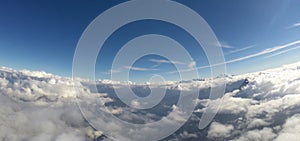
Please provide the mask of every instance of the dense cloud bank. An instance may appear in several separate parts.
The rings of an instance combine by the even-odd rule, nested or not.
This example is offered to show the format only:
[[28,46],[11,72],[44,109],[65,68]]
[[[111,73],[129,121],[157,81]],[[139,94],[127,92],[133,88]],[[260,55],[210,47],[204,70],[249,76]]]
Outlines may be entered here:
[[[218,86],[217,81],[212,84],[212,80],[208,79],[197,79],[189,81],[175,82],[170,82],[163,84],[156,85],[155,87],[167,87],[167,93],[163,100],[156,107],[146,110],[141,110],[133,109],[121,102],[117,97],[112,86],[113,84],[119,88],[130,85],[135,93],[140,96],[147,96],[150,88],[146,85],[131,84],[104,80],[97,82],[97,91],[91,89],[91,83],[85,80],[64,78],[43,72],[21,71],[16,71],[5,67],[0,68],[0,140],[5,141],[22,141],[26,140],[39,141],[74,141],[97,140],[108,140],[101,131],[97,131],[89,125],[80,112],[76,104],[76,100],[87,102],[89,104],[97,105],[106,107],[106,111],[113,114],[121,119],[129,122],[142,124],[149,122],[154,122],[162,119],[174,110],[176,114],[172,115],[172,119],[181,120],[180,110],[175,106],[179,96],[179,91],[191,91],[196,88],[200,88],[199,99],[195,100],[197,104],[195,111],[189,120],[185,123],[183,127],[164,140],[208,140],[265,141],[274,140],[278,141],[287,140],[297,140],[300,134],[300,63],[296,63],[278,68],[254,73],[226,77],[227,82],[226,93],[222,99],[208,99],[210,88]],[[215,105],[222,101],[219,111],[213,122],[206,128],[202,130],[197,128],[199,120],[207,104]],[[138,105],[139,103],[133,102],[132,105]],[[117,123],[113,128],[117,128]],[[125,134],[127,129],[123,129]]]

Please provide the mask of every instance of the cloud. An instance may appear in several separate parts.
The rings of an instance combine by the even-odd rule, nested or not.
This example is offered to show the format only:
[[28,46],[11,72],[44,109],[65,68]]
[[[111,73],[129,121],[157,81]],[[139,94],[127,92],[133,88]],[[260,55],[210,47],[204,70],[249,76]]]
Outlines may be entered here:
[[283,45],[277,46],[270,48],[268,48],[259,52],[249,55],[239,58],[227,61],[223,63],[217,64],[213,64],[211,65],[198,67],[197,69],[201,69],[213,67],[221,65],[233,63],[249,59],[260,56],[267,54],[283,49],[291,47],[300,43],[300,40],[299,40]]
[[129,66],[125,66],[123,67],[122,67],[118,69],[110,70],[106,72],[100,72],[103,74],[107,75],[111,75],[113,73],[119,73],[126,70],[141,71],[156,71],[160,69],[152,68],[147,68],[139,67]]
[[162,63],[169,64],[183,65],[185,64],[185,63],[178,61],[173,61],[162,59],[149,59],[150,63],[151,62],[162,64]]
[[103,74],[107,75],[111,75],[113,73],[119,73],[123,70],[119,69],[111,70],[113,69],[109,70],[105,72],[100,72]]
[[235,141],[269,141],[273,140],[276,136],[275,132],[274,134],[271,128],[264,128],[260,130],[258,129],[252,130],[247,132],[239,138],[234,140]]
[[298,114],[294,115],[294,116],[287,119],[285,124],[283,125],[283,129],[280,131],[278,137],[274,140],[276,141],[280,141],[288,139],[290,141],[297,141],[299,140],[300,132],[300,115]]
[[226,42],[222,41],[220,41],[220,44],[222,48],[231,49],[235,48],[234,47]]
[[83,137],[73,133],[64,133],[60,135],[59,135],[55,141],[84,141],[84,138]]
[[275,53],[268,56],[265,57],[267,58],[274,57],[288,52],[299,49],[300,47],[300,46],[298,46],[288,49]]
[[225,55],[227,55],[240,52],[250,49],[256,46],[257,45],[252,45],[242,48],[230,51]]
[[[97,135],[101,136],[98,132],[91,128],[85,120],[76,106],[76,96],[81,93],[88,93],[90,92],[79,83],[68,78],[64,78],[43,72],[33,72],[25,70],[21,71],[16,71],[4,68],[0,68],[0,120],[0,140],[18,141],[23,140],[30,140],[37,141],[41,140],[50,141],[62,141],[60,140],[69,141],[73,140],[76,141],[91,141],[98,137]],[[108,101],[107,98],[101,99],[100,95],[89,95],[91,100],[97,98],[99,102],[93,101],[97,103]],[[79,87],[76,92],[72,87],[74,86]]]
[[196,68],[196,63],[197,62],[193,61],[188,64],[188,68],[193,69],[195,66]]
[[146,68],[138,67],[128,66],[123,67],[126,69],[137,71],[155,71],[160,69],[150,68]]
[[[242,57],[227,61],[223,63],[207,65],[205,66],[201,66],[196,68],[197,70],[202,69],[204,69],[218,66],[223,65],[229,64],[242,61],[253,58],[267,54],[272,53],[279,50],[291,47],[296,45],[300,43],[300,40],[298,40],[287,44],[273,47],[269,48],[266,49],[259,52]],[[196,69],[192,69],[188,68],[189,69],[180,70],[180,72],[188,72],[193,71]],[[290,49],[280,52],[281,54],[292,50],[298,49],[298,47],[296,47],[291,49]],[[171,72],[166,72],[169,73],[176,73],[179,71],[169,71]]]
[[296,28],[296,27],[300,27],[300,23],[295,23],[295,24],[288,26],[287,29]]
[[225,62],[227,63],[225,64],[232,63],[236,62],[241,61],[252,58],[263,55],[267,54],[283,49],[296,45],[300,43],[300,40],[299,40],[283,45],[277,46],[270,48],[268,48],[264,50],[250,55],[235,59]]
[[261,119],[254,119],[251,121],[250,122],[247,127],[248,128],[250,129],[262,127],[269,125],[269,123]]
[[[190,71],[195,70],[196,65],[196,61],[192,61],[188,63],[184,63],[179,61],[172,61],[161,59],[162,60],[155,59],[151,59],[148,61],[154,62],[159,64],[152,66],[152,68],[154,68],[158,66],[162,63],[170,64],[181,65],[186,65],[186,69],[181,69],[181,72],[186,72]],[[166,72],[170,74],[174,73],[178,73],[178,71],[176,70],[174,71]]]
[[[97,87],[104,93],[92,92],[89,88],[89,81],[79,79],[74,80],[49,74],[27,71],[17,71],[5,68],[0,68],[0,140],[9,140],[13,141],[26,140],[31,140],[35,141],[40,140],[50,141],[71,140],[84,140],[89,141],[106,139],[102,135],[102,131],[95,131],[84,119],[76,106],[76,99],[105,112],[111,113],[126,121],[141,124],[163,120],[165,124],[170,126],[179,122],[184,122],[184,111],[176,105],[179,88],[192,92],[196,89],[200,88],[200,96],[197,100],[197,109],[187,123],[175,133],[164,140],[196,140],[200,139],[215,140],[235,140],[239,141],[256,140],[280,140],[285,139],[292,140],[299,136],[299,130],[300,86],[300,62],[288,65],[282,67],[258,72],[226,77],[227,84],[225,96],[213,123],[202,132],[197,129],[199,118],[197,118],[205,109],[208,103],[217,105],[220,99],[210,100],[204,96],[209,94],[210,88],[217,87],[219,79],[215,79],[215,84],[209,79],[200,81],[194,80],[157,85],[153,87],[167,87],[166,99],[158,105],[158,109],[144,110],[139,110],[125,106],[115,97],[112,84],[116,84],[119,87],[128,86],[128,83],[115,82],[107,80],[97,82]],[[149,138],[155,134],[164,131],[159,131],[152,127],[146,126],[140,130],[148,133],[140,135],[138,130],[131,130],[130,132],[118,122],[109,122],[110,119],[100,119],[99,124],[105,125],[107,131],[115,131],[121,133],[124,140]],[[147,85],[139,85],[131,84],[139,93],[146,93]],[[133,102],[132,106],[140,104]],[[75,86],[77,90],[72,89]],[[169,111],[173,111],[172,115]]]
[[[300,103],[300,62],[289,65],[286,65],[282,67],[254,73],[245,74],[228,78],[227,77],[227,82],[234,82],[241,78],[246,78],[250,82],[239,89],[226,93],[220,106],[218,114],[215,118],[216,122],[227,127],[234,127],[228,129],[226,134],[216,134],[218,131],[209,130],[208,135],[211,139],[243,141],[261,140],[259,141],[280,140],[286,139],[291,140],[297,140],[299,135],[299,131],[298,127],[300,119],[299,113]],[[211,100],[204,99],[199,101],[200,107],[205,106],[209,103],[215,105],[221,99]],[[206,108],[198,109],[195,111],[202,113]]]
[[234,127],[231,125],[224,125],[220,123],[216,122],[214,122],[210,125],[208,133],[208,138],[213,139],[222,138],[229,137],[231,132],[233,131]]

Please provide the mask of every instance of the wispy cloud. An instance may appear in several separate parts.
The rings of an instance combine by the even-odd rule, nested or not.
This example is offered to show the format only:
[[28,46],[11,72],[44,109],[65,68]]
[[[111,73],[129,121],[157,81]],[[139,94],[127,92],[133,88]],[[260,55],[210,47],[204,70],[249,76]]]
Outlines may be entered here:
[[102,74],[107,75],[111,75],[113,73],[119,73],[123,70],[121,69],[117,69],[119,70],[110,70],[103,72],[101,72]]
[[118,69],[113,70],[109,70],[106,72],[101,72],[102,74],[109,75],[113,73],[119,73],[126,70],[142,71],[156,71],[160,69],[151,68],[147,68],[137,67],[129,66],[125,66],[123,67],[122,67]]
[[196,67],[196,63],[197,62],[193,61],[188,64],[188,68],[192,69]]
[[[269,48],[266,49],[256,53],[250,55],[235,59],[227,61],[223,63],[215,64],[204,66],[197,67],[196,69],[202,69],[218,66],[222,65],[227,64],[233,63],[245,60],[260,56],[267,54],[283,49],[288,48],[294,46],[298,44],[300,44],[300,40],[298,40],[287,44],[273,47]],[[186,72],[196,70],[194,69],[188,69],[184,70],[181,70],[181,72]],[[280,52],[284,52],[283,53],[290,51],[291,50],[297,49],[295,48],[297,47],[289,49],[288,50],[289,51],[286,50]],[[170,73],[176,73],[179,71],[170,71],[172,72],[167,72]]]
[[241,61],[252,58],[263,55],[271,53],[279,50],[293,46],[300,43],[300,40],[298,40],[293,42],[292,42],[284,45],[272,47],[273,48],[268,48],[264,50],[257,53],[252,54],[250,55],[235,59],[225,62],[228,64],[228,63],[232,63],[236,62]]
[[223,48],[228,49],[232,49],[236,48],[225,41],[218,41],[220,42],[215,42],[211,43],[211,45]]
[[[173,61],[162,59],[149,59],[150,62],[153,62],[158,63],[150,68],[154,68],[160,65],[161,64],[170,64],[179,65],[183,65],[187,67],[186,71],[188,71],[195,70],[196,66],[197,66],[196,61],[192,61],[188,63],[184,63],[179,61]],[[175,72],[167,72],[170,73],[177,73],[177,71],[173,71]]]
[[298,49],[300,49],[300,46],[297,46],[295,47],[281,51],[273,54],[265,57],[266,58],[274,57],[288,52]]
[[296,27],[300,27],[300,23],[295,23],[295,24],[288,26],[287,29],[295,28]]
[[169,64],[173,64],[184,65],[185,63],[178,61],[173,61],[162,59],[149,59],[150,63],[151,62],[162,64],[162,63]]
[[220,41],[220,42],[222,48],[233,49],[235,47],[231,45],[226,42],[222,41]]
[[152,68],[148,68],[136,67],[130,66],[126,66],[123,68],[132,70],[137,71],[151,71],[160,70],[158,69]]
[[257,45],[251,45],[246,47],[238,49],[237,49],[230,51],[225,55],[227,55],[240,52],[250,49],[256,46]]

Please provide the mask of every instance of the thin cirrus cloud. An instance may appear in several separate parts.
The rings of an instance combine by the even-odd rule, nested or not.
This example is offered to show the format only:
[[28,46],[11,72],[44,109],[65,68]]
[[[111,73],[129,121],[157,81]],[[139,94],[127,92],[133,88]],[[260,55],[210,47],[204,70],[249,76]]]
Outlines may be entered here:
[[[242,57],[224,62],[225,63],[214,64],[205,66],[195,67],[195,63],[188,63],[188,69],[179,71],[181,72],[187,72],[192,71],[196,69],[203,69],[217,66],[227,64],[233,63],[249,59],[267,54],[271,53],[287,48],[300,44],[300,40],[299,40],[286,44],[269,48],[266,49],[259,52]],[[172,61],[161,59],[151,59],[148,61],[154,62],[160,64],[162,63],[175,64],[185,65],[186,63],[181,62],[177,61]],[[131,67],[126,66],[123,68],[128,69],[129,69],[137,71],[150,71],[159,70],[154,68],[149,68]],[[284,50],[272,55],[270,55],[271,57],[282,54],[288,52],[292,50],[298,49],[298,47],[294,47],[286,50]],[[238,52],[254,47],[256,45],[252,45],[235,51],[235,53]],[[177,73],[178,71],[171,71],[167,73]],[[193,66],[194,67],[189,67],[189,66]]]
[[147,68],[137,67],[130,66],[126,66],[123,68],[132,70],[137,71],[155,71],[160,69],[151,68]]
[[250,49],[256,46],[257,45],[251,45],[243,48],[230,51],[227,53],[225,54],[227,55],[240,52]]
[[218,46],[222,48],[228,49],[232,49],[235,47],[231,45],[224,41],[220,41],[219,43],[213,43],[214,46]]
[[300,27],[300,23],[296,23],[292,25],[287,27],[287,29],[296,28],[296,27]]
[[294,50],[300,49],[300,46],[297,46],[295,47],[281,51],[270,55],[265,57],[265,58],[269,58],[277,56]]
[[184,65],[185,63],[178,61],[174,61],[162,59],[149,59],[148,61],[155,63],[157,63],[150,68],[155,68],[161,65],[162,64],[169,64],[180,65]]
[[173,64],[184,65],[185,63],[178,61],[171,61],[163,59],[149,59],[150,63],[151,62],[162,64],[162,63],[169,64]]
[[[269,48],[266,49],[256,53],[246,56],[231,60],[227,61],[223,63],[215,64],[204,66],[197,67],[196,69],[203,69],[218,66],[233,63],[249,59],[260,56],[271,53],[287,48],[294,46],[298,44],[300,44],[300,40],[299,40],[286,44]],[[277,55],[285,53],[289,51],[297,49],[295,46],[294,48],[292,48],[282,51],[278,53],[277,54]],[[195,70],[193,69],[189,69],[191,68],[184,70],[179,71],[181,72],[187,72]],[[170,71],[172,72],[167,72],[170,73],[177,73],[178,71]]]
[[153,68],[149,68],[137,67],[129,66],[125,66],[123,67],[118,69],[114,69],[113,71],[113,69],[106,72],[102,72],[102,74],[109,75],[113,73],[119,73],[126,70],[141,71],[156,71],[160,69]]
[[234,48],[234,47],[228,44],[221,44],[222,47],[225,48],[231,49]]
[[300,43],[300,40],[298,40],[287,44],[273,47],[269,48],[266,49],[257,53],[256,53],[250,55],[235,59],[225,62],[227,63],[225,64],[232,63],[236,62],[241,61],[252,58],[263,55],[267,54],[283,49],[290,47],[291,47]]

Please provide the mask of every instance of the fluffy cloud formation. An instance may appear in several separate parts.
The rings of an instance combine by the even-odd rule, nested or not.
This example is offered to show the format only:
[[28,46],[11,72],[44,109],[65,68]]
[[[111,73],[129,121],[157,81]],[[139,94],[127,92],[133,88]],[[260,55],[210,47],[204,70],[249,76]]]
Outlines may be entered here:
[[285,124],[283,125],[283,129],[279,132],[279,136],[274,140],[276,141],[280,141],[288,139],[290,141],[295,141],[299,140],[300,132],[300,115],[298,114],[297,114],[292,117],[288,119],[287,120]]
[[[190,119],[176,132],[164,140],[225,140],[248,141],[254,140],[265,141],[274,140],[278,141],[285,140],[296,140],[300,133],[300,115],[300,63],[296,63],[278,68],[255,73],[251,73],[235,76],[226,76],[226,93],[222,99],[209,99],[210,88],[217,87],[221,79],[196,79],[187,81],[175,82],[170,82],[162,84],[148,84],[152,87],[159,88],[167,88],[167,92],[164,99],[154,108],[146,110],[140,110],[131,108],[120,101],[114,92],[114,87],[118,89],[129,85],[137,95],[146,96],[149,91],[148,85],[139,85],[132,83],[126,83],[104,80],[96,82],[97,90],[92,89],[90,82],[85,80],[65,78],[42,72],[22,71],[18,71],[7,68],[0,68],[0,140],[7,141],[13,141],[30,140],[37,141],[41,140],[50,141],[63,141],[108,140],[101,131],[97,131],[84,119],[77,106],[77,100],[93,107],[102,109],[104,112],[113,114],[120,119],[131,123],[142,124],[163,120],[167,123],[180,122],[184,122],[183,112],[176,104],[181,91],[192,92],[199,89],[199,99],[195,100],[196,109]],[[128,131],[120,124],[116,122],[107,122],[105,118],[101,123],[107,126],[107,131],[120,131],[121,135],[131,136],[142,139],[152,136],[155,132],[159,132],[150,127],[145,126],[142,130],[150,134],[140,135],[136,134],[134,130]],[[221,101],[223,105],[214,107],[219,111],[214,120],[208,127],[202,130],[197,128],[201,116],[207,105],[218,105]],[[132,105],[136,105],[141,103],[133,102]]]
[[210,125],[208,133],[208,138],[216,139],[221,137],[222,138],[229,137],[231,132],[234,128],[232,125],[224,125],[217,122],[214,122]]
[[[248,141],[256,140],[261,141],[269,141],[274,140],[278,141],[285,140],[298,140],[294,138],[299,136],[299,130],[297,124],[299,120],[300,98],[300,63],[294,63],[296,64],[287,65],[280,68],[273,69],[255,73],[251,73],[238,76],[235,78],[246,78],[250,82],[239,89],[225,94],[223,98],[223,103],[219,109],[219,113],[215,119],[222,123],[233,126],[234,130],[229,135],[227,134],[221,139],[225,140]],[[205,99],[200,103],[216,103],[222,99],[210,100]],[[209,130],[210,134],[217,133],[219,132],[213,130]],[[227,122],[221,119],[229,116],[233,118],[227,118]],[[213,140],[214,136],[207,136]],[[202,109],[197,111],[200,112],[205,110]],[[228,128],[228,132],[232,130]],[[212,123],[211,127],[215,125]]]
[[[74,92],[73,86],[80,86],[81,84],[68,79],[41,72],[20,71],[20,72],[5,68],[1,68],[0,73],[0,120],[0,140],[7,141],[19,141],[23,140],[44,141],[79,141],[92,140],[102,135],[97,131],[96,131],[88,125],[77,108],[75,98],[78,92]],[[89,93],[90,92],[82,87],[81,92]],[[98,95],[93,97],[100,97]]]
[[234,140],[238,141],[269,141],[273,140],[276,136],[276,134],[274,134],[271,128],[264,128],[260,130],[259,129],[253,130],[247,132],[237,139]]

